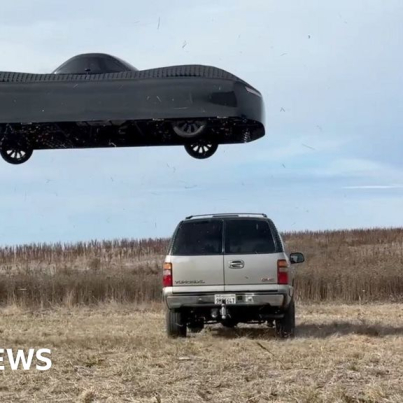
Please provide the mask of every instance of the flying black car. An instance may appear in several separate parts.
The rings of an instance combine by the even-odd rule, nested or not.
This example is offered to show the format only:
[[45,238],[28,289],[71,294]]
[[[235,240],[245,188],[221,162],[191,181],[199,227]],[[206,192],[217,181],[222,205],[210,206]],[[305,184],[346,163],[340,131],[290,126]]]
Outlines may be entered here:
[[184,65],[143,70],[139,70],[118,58],[104,54],[83,54],[71,58],[50,74],[33,74],[10,72],[0,72],[0,154],[10,164],[21,164],[30,158],[34,150],[78,148],[155,146],[166,145],[182,145],[191,156],[200,159],[208,158],[214,154],[219,144],[246,143],[260,138],[265,135],[263,101],[261,93],[243,80],[228,72],[214,67],[195,65]]

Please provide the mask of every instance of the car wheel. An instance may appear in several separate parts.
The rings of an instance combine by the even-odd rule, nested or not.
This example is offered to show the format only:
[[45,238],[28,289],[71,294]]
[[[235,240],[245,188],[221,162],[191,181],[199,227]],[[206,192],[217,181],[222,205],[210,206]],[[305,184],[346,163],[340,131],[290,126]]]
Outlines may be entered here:
[[181,311],[175,310],[167,310],[166,315],[166,329],[168,337],[175,338],[182,337],[186,337],[187,329],[185,321],[184,315]]
[[193,138],[198,136],[202,134],[207,126],[207,122],[202,120],[203,121],[197,120],[185,120],[173,122],[172,126],[175,133],[179,136],[183,138]]
[[278,337],[285,338],[290,338],[294,337],[295,333],[295,305],[294,300],[292,300],[284,314],[283,318],[276,320],[276,333]]
[[29,144],[26,138],[22,137],[11,138],[5,137],[0,141],[0,154],[5,161],[11,164],[17,165],[25,162],[29,160],[33,153],[33,150]]
[[218,144],[210,140],[202,139],[198,140],[185,145],[185,149],[189,155],[197,159],[205,159],[210,157],[216,152],[218,148]]

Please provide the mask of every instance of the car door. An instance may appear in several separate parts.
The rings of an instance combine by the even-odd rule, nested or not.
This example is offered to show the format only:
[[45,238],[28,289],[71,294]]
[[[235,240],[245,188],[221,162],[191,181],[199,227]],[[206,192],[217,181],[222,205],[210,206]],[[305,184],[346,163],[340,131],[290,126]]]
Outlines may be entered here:
[[270,286],[277,283],[277,260],[283,258],[283,253],[276,253],[276,244],[269,224],[266,220],[250,218],[244,218],[240,219],[229,219],[225,221],[224,233],[225,239],[224,269],[225,287],[225,291],[254,291],[270,289]]
[[223,221],[218,219],[209,219],[201,220],[200,219],[183,221],[179,226],[174,237],[172,248],[168,261],[172,264],[173,288],[173,293],[193,292],[224,292],[224,274],[223,265],[224,261],[223,250]]

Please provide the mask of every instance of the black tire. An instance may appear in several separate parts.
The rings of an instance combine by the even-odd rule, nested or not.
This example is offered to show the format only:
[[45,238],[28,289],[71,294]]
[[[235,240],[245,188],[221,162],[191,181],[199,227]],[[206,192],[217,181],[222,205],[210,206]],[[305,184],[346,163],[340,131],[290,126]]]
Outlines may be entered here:
[[276,320],[276,333],[278,337],[283,338],[293,338],[295,335],[295,305],[294,300],[292,300],[284,314],[284,317]]
[[180,311],[176,310],[167,310],[166,315],[166,330],[168,337],[175,338],[182,337],[186,337],[187,331],[186,323],[184,318],[184,314]]
[[182,121],[173,122],[172,126],[175,133],[179,136],[183,138],[195,138],[199,136],[204,132],[208,122],[201,120],[184,120]]
[[29,144],[29,142],[23,137],[16,137],[12,139],[4,136],[0,143],[0,154],[5,161],[9,163],[14,165],[18,165],[24,163],[29,160],[33,153],[33,150]]
[[205,159],[210,157],[216,152],[218,148],[218,144],[215,143],[209,140],[203,139],[199,139],[185,145],[185,149],[190,156],[197,159]]

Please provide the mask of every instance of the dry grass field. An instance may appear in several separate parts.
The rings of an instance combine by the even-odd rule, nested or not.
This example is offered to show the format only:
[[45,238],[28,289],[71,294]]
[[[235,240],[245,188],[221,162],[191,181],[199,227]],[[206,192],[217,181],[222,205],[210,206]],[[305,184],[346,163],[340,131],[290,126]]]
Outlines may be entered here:
[[218,326],[207,327],[202,333],[183,340],[166,339],[164,317],[161,302],[161,267],[168,243],[167,239],[99,241],[66,245],[28,245],[0,248],[0,348],[25,349],[51,348],[53,365],[50,371],[42,372],[35,369],[11,371],[7,356],[4,360],[5,371],[1,371],[0,402],[71,402],[84,403],[107,402],[191,403],[196,402],[258,403],[269,402],[317,403],[328,402],[361,403],[403,403],[403,229],[292,233],[284,234],[289,250],[305,252],[307,263],[297,268],[297,337],[292,340],[277,340],[271,328],[245,325],[232,330]]
[[298,305],[297,318],[298,336],[292,340],[275,339],[271,329],[263,327],[242,327],[232,330],[214,326],[184,340],[168,340],[164,333],[164,317],[159,305],[146,305],[143,312],[139,305],[106,304],[95,307],[84,307],[26,310],[14,305],[1,309],[0,347],[26,348],[51,348],[53,365],[51,371],[10,371],[6,358],[0,384],[0,402],[74,402],[81,403],[102,402],[193,403],[202,402],[253,403],[276,402],[313,403],[331,402],[360,403],[402,403],[403,396],[403,304],[372,304],[360,305],[314,304]]
[[[168,243],[168,239],[124,240],[98,241],[73,244],[40,244],[11,247],[0,247],[0,306],[9,304],[30,307],[89,305],[113,301],[119,303],[134,303],[159,302],[161,298],[161,268]],[[286,233],[284,237],[290,251],[300,251],[306,254],[307,263],[298,267],[296,279],[297,298],[301,301],[331,301],[346,302],[403,301],[403,228],[387,229]]]

